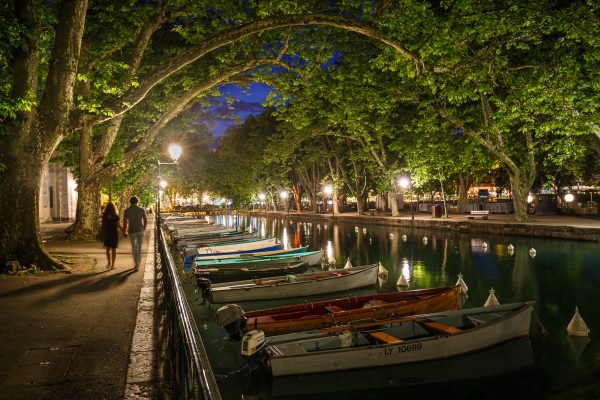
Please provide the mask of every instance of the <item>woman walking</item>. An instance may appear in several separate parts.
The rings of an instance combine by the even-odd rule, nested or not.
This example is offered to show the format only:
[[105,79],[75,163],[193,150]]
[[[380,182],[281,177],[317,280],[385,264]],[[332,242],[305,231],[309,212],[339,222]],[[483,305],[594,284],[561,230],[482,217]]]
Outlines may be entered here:
[[106,206],[106,207],[102,216],[102,224],[101,231],[103,235],[103,241],[106,248],[107,264],[107,269],[115,269],[116,250],[118,246],[118,230],[122,228],[114,204],[110,201]]

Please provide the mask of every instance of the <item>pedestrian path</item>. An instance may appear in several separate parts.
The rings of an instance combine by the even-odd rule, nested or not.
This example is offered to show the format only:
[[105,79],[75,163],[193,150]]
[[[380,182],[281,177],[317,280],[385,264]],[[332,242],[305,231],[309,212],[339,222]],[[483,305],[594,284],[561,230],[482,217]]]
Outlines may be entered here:
[[[76,261],[71,273],[47,273],[36,276],[0,276],[0,385],[0,400],[29,399],[123,399],[128,394],[130,398],[151,398],[153,387],[152,356],[149,350],[152,343],[152,318],[154,299],[154,255],[151,235],[146,235],[143,248],[143,268],[134,272],[129,239],[120,241],[114,270],[107,271],[105,252],[100,241],[70,242],[63,240],[64,224],[41,224],[47,251],[70,262]],[[152,233],[153,224],[149,224],[147,233]],[[132,353],[135,362],[129,365]]]

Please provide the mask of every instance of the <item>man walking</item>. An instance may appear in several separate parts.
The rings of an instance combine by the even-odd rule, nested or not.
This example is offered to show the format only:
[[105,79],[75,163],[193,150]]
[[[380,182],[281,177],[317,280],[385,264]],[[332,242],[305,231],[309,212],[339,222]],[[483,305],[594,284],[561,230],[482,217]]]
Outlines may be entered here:
[[144,234],[147,224],[147,220],[145,210],[137,205],[138,201],[138,197],[132,196],[130,199],[130,206],[124,211],[123,232],[124,237],[130,236],[132,248],[132,253],[134,261],[134,271],[138,271],[141,263],[141,252]]

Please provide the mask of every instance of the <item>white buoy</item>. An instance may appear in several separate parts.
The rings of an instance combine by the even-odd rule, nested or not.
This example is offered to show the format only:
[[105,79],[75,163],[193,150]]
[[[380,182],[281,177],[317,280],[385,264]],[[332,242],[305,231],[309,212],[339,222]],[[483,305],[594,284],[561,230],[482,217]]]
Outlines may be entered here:
[[529,251],[529,255],[533,258],[536,256],[536,250],[533,248],[532,247]]
[[404,233],[402,236],[402,241],[405,242],[407,241],[407,237]]
[[328,228],[327,224],[324,224],[324,229],[328,229]]
[[481,243],[483,244],[481,245],[483,249],[487,249],[488,247],[487,241],[486,243],[485,241]]
[[359,227],[357,226],[355,226],[355,232],[359,232]]
[[346,263],[344,267],[344,269],[348,269],[353,267],[350,260],[350,257],[348,257]]
[[394,234],[392,233],[389,234],[390,239],[394,239]]
[[369,244],[372,244],[372,237],[370,237],[369,240]]
[[495,291],[492,287],[489,291],[489,295],[484,305],[484,307],[486,307],[498,305],[500,304],[497,299],[495,295]]
[[515,249],[513,245],[511,244],[508,245],[508,250],[509,252],[513,251],[514,253],[514,249]]
[[514,248],[510,248],[509,246],[508,251],[508,253],[510,256],[514,255]]
[[362,230],[363,234],[366,234],[367,230],[368,229],[364,228]]
[[383,279],[387,279],[388,277],[388,272],[386,268],[379,262],[378,272],[378,276]]
[[428,243],[428,239],[425,235],[422,240],[425,245]]
[[399,287],[408,287],[408,283],[402,271],[400,275],[400,276],[396,284]]
[[586,337],[590,334],[590,330],[579,313],[578,307],[576,306],[574,315],[568,325],[566,329],[569,335]]
[[463,279],[463,275],[459,273],[458,275],[458,279],[455,285],[459,285],[461,294],[467,294],[468,290],[468,288],[466,284]]

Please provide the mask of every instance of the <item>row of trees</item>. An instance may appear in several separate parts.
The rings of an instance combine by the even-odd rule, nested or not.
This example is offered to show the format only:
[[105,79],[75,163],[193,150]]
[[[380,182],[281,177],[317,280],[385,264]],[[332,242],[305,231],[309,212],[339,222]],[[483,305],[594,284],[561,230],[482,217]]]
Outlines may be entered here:
[[[344,0],[329,2],[325,13],[321,1],[287,2],[272,1],[250,2],[174,0],[124,3],[114,0],[64,0],[57,2],[16,0],[3,2],[0,20],[3,25],[0,64],[0,117],[2,121],[0,157],[0,269],[13,259],[25,264],[51,265],[56,263],[41,248],[38,221],[38,194],[42,169],[60,144],[63,156],[77,167],[79,200],[72,238],[90,238],[97,232],[98,194],[111,183],[131,191],[133,181],[148,186],[141,178],[153,164],[162,141],[180,133],[175,118],[206,104],[206,95],[225,82],[259,80],[276,86],[278,94],[270,99],[274,110],[264,123],[273,125],[251,141],[242,149],[247,158],[236,157],[236,143],[224,144],[215,162],[203,166],[206,187],[241,204],[258,188],[288,182],[299,190],[316,193],[316,176],[324,171],[362,200],[370,182],[377,182],[378,190],[389,190],[391,179],[403,167],[415,171],[422,165],[444,165],[434,173],[447,180],[451,173],[472,171],[472,161],[497,163],[509,173],[518,219],[526,216],[522,203],[542,165],[548,170],[581,157],[590,146],[584,139],[600,135],[597,112],[598,103],[598,9],[593,4],[544,1],[533,5],[509,0],[492,4],[469,0],[445,3]],[[461,128],[465,136],[459,145],[444,135],[453,128]],[[241,174],[237,164],[253,175]],[[197,176],[186,177],[201,186]]]
[[[590,176],[600,168],[597,106],[599,77],[592,62],[598,55],[597,29],[598,9],[586,4],[543,3],[522,5],[510,2],[483,5],[478,2],[456,2],[446,7],[420,4],[404,9],[403,25],[396,24],[398,15],[388,8],[377,20],[401,38],[408,49],[420,49],[407,58],[400,56],[397,50],[384,45],[376,46],[367,38],[327,30],[317,42],[319,59],[297,59],[303,70],[296,75],[267,73],[253,77],[275,86],[277,94],[268,99],[272,109],[229,133],[216,154],[204,156],[211,166],[204,171],[207,188],[241,206],[249,204],[261,190],[277,194],[283,188],[292,189],[297,205],[303,193],[315,208],[325,182],[357,199],[360,213],[369,193],[389,193],[388,198],[393,199],[399,175],[410,174],[418,192],[441,191],[450,184],[459,188],[459,198],[465,201],[469,184],[486,176],[493,177],[511,190],[518,221],[527,219],[527,197],[530,191],[545,188],[559,188],[568,182]],[[398,213],[395,201],[389,201],[394,216]]]

